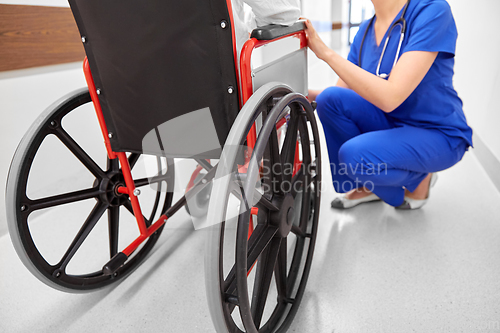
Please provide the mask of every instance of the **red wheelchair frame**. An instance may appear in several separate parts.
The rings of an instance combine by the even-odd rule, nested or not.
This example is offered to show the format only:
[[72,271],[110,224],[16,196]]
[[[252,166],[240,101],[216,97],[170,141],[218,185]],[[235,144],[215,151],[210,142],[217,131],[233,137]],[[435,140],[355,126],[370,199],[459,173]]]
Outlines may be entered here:
[[[150,236],[166,223],[168,219],[184,205],[186,204],[186,197],[193,196],[200,191],[202,187],[192,185],[185,195],[174,204],[156,221],[147,227],[142,213],[134,182],[132,178],[130,165],[125,152],[114,152],[111,147],[110,139],[100,103],[98,97],[99,91],[96,87],[90,69],[89,63],[87,58],[84,59],[83,68],[86,80],[93,103],[104,140],[107,153],[110,160],[118,158],[121,165],[125,183],[125,186],[118,187],[118,192],[129,196],[136,219],[140,234],[133,242],[120,252],[118,252],[102,269],[111,274],[124,263],[131,254]],[[275,41],[286,38],[293,37],[300,39],[300,49],[307,47],[307,39],[304,30],[290,34],[271,40],[258,40],[254,38],[249,39],[244,45],[241,52],[240,62],[241,70],[241,88],[240,101],[241,105],[245,104],[253,93],[253,86],[251,76],[251,59],[253,51],[258,48]],[[256,142],[256,129],[255,123],[247,137],[247,144],[252,150]],[[301,162],[298,153],[295,153],[294,173],[300,169]],[[251,211],[251,216],[257,216],[259,208],[253,207]],[[281,119],[277,126],[278,129],[286,123],[286,119]],[[251,217],[249,231],[249,238],[253,229],[253,222]],[[246,154],[244,162],[248,163],[250,154]],[[233,42],[233,51],[236,59],[237,52]],[[230,1],[228,0],[228,4],[229,12],[232,13]],[[238,62],[235,60],[237,77],[239,72],[237,66]],[[296,144],[296,151],[298,152],[299,146],[298,141]],[[232,26],[233,41],[234,39],[234,26]],[[213,178],[213,173],[207,177]]]

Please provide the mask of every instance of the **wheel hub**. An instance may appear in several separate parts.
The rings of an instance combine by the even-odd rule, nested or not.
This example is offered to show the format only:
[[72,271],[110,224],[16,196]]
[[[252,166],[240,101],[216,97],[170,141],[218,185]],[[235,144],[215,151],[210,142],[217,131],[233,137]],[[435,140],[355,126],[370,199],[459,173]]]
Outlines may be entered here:
[[95,179],[94,186],[98,185],[101,191],[100,199],[104,202],[108,204],[113,207],[123,205],[128,199],[128,195],[118,192],[118,187],[125,187],[125,183],[124,178],[121,172],[113,172],[115,173],[108,174],[108,178],[102,179],[99,185],[99,180]]
[[291,230],[295,216],[294,199],[291,194],[286,194],[280,201],[278,205],[280,208],[280,210],[274,213],[271,218],[273,224],[277,226],[278,230],[277,234],[281,237],[287,237]]

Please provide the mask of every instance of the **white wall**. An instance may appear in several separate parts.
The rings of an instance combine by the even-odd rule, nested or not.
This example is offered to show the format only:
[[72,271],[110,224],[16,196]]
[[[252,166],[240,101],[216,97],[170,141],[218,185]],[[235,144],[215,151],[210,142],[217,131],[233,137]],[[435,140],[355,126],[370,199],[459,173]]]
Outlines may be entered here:
[[475,132],[500,161],[500,132],[498,128],[500,124],[500,33],[500,22],[498,18],[500,14],[500,0],[478,0],[474,1],[464,0],[449,0],[457,25],[459,33],[456,56],[455,77],[455,87],[464,103],[464,109],[469,122]]

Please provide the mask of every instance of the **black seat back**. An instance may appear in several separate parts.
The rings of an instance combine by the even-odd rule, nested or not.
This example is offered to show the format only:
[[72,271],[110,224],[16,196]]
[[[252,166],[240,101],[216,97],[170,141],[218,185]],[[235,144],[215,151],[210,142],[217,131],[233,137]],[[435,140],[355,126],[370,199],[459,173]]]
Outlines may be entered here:
[[[209,108],[215,127],[219,143],[222,147],[238,111],[238,98],[230,17],[225,0],[68,0],[82,37],[96,87],[100,92],[99,98],[108,130],[112,134],[111,145],[114,151],[143,152],[143,138],[160,125],[172,119],[200,109]],[[168,143],[163,142],[162,151],[149,151],[148,153],[169,155]],[[211,151],[205,158],[216,158],[217,152]],[[187,151],[179,155],[190,156],[191,152]]]

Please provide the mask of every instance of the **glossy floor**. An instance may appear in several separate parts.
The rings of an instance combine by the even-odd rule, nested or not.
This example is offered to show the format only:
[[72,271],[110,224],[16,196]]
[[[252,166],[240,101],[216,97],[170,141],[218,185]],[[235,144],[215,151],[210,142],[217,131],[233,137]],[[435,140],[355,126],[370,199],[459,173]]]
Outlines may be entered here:
[[[290,332],[500,332],[500,282],[500,240],[500,196],[470,151],[458,165],[442,173],[427,205],[419,211],[397,211],[382,203],[370,203],[344,212],[329,209],[329,203],[336,194],[328,186],[323,191],[319,235],[309,282],[300,310]],[[127,279],[117,286],[90,294],[77,295],[60,292],[43,285],[26,270],[15,254],[8,235],[0,237],[0,294],[0,332],[89,332],[93,331],[186,332],[213,332],[205,298],[203,260],[205,231],[193,231],[188,217],[182,210],[170,223],[151,257]],[[325,173],[325,184],[330,177]]]

